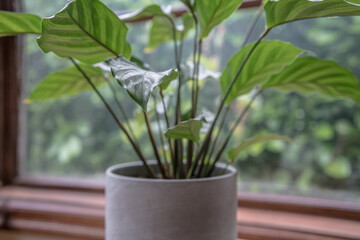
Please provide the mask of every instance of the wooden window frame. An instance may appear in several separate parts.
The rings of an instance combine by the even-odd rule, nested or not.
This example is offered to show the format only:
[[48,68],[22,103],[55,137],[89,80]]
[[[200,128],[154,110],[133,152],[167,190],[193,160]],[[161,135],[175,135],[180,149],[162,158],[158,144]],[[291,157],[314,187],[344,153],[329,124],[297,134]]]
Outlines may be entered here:
[[[22,177],[18,175],[18,148],[21,95],[21,67],[20,63],[21,51],[16,37],[0,38],[0,187],[0,228],[52,234],[60,236],[76,237],[80,239],[99,240],[104,238],[104,208],[105,204],[103,183],[53,179],[40,177]],[[246,239],[277,240],[302,239],[334,240],[345,239],[349,240],[360,239],[360,205],[355,203],[288,196],[276,196],[261,194],[239,193],[238,224],[239,237]],[[0,10],[14,11],[17,9],[17,1],[9,0],[0,0]],[[242,8],[259,6],[261,0],[251,0],[243,3]],[[180,16],[185,11],[181,10],[175,13]]]

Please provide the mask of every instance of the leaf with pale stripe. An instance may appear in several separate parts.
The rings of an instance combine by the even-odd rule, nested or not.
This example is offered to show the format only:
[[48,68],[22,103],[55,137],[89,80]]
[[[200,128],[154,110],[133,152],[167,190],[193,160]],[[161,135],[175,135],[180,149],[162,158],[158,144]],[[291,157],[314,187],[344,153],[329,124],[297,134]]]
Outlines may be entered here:
[[298,59],[292,64],[283,69],[280,73],[272,76],[262,87],[263,89],[272,87],[280,90],[289,91],[296,91],[306,93],[315,91],[333,97],[346,97],[352,99],[358,103],[360,103],[360,93],[358,81],[351,72],[332,61],[319,59],[314,57],[303,57]]
[[290,142],[294,142],[293,140],[286,136],[284,136],[276,134],[259,134],[249,139],[247,139],[243,141],[237,146],[228,151],[228,155],[231,160],[235,160],[236,157],[243,151],[256,144],[263,143],[276,140],[280,140]]
[[[152,21],[151,29],[150,29],[148,45],[144,51],[149,52],[153,50],[157,47],[162,44],[173,40],[173,26],[170,21],[162,16],[155,16]],[[187,34],[190,30],[194,26],[192,17],[188,14],[184,14],[182,20],[183,18],[183,23],[182,28],[184,29],[178,30],[180,29],[176,29],[176,36],[177,40],[180,40],[182,36],[183,37],[185,38]]]
[[168,85],[173,79],[177,78],[178,74],[174,69],[172,69],[162,72],[154,72],[140,68],[139,66],[134,63],[127,60],[124,57],[120,56],[115,59],[109,59],[107,62],[111,69],[112,73],[114,77],[119,83],[123,88],[125,88],[133,100],[142,107],[144,111],[147,111],[147,103],[149,99],[151,93],[157,85],[162,88]]
[[165,137],[175,139],[187,139],[195,142],[199,142],[200,138],[200,130],[202,127],[203,121],[198,119],[189,119],[189,120],[178,123],[177,125],[171,128],[169,128],[165,134]]
[[108,8],[104,4],[97,0],[77,0],[70,3],[62,10],[54,16],[42,21],[42,34],[38,41],[40,48],[45,52],[53,52],[61,57],[72,57],[89,64],[100,62],[112,57],[122,54],[127,58],[131,56],[131,50],[130,46],[126,41],[127,28],[123,22]]
[[[50,74],[38,84],[31,94],[27,101],[30,102],[36,100],[58,99],[59,97],[76,95],[80,92],[92,89],[89,83],[84,77],[80,71],[74,66],[72,66],[62,71],[56,72]],[[87,66],[89,65],[80,64],[81,69],[83,70],[96,86],[99,86],[106,82],[106,79],[101,69],[97,67]]]
[[266,14],[266,27],[271,28],[281,24],[293,21],[312,18],[325,17],[348,16],[360,16],[360,4],[358,0],[291,0],[280,0],[276,1],[272,0],[266,0],[264,3],[264,7]]
[[[304,51],[288,43],[274,40],[275,41],[261,41],[248,60],[240,74],[236,80],[235,84],[231,90],[226,102],[227,105],[238,96],[249,93],[254,87],[267,81],[270,76],[280,71],[283,67],[292,63],[298,56],[304,52]],[[225,93],[230,85],[231,82],[235,77],[244,60],[252,48],[254,43],[248,45],[233,56],[227,64],[220,78],[221,90]]]
[[153,4],[138,10],[128,13],[120,15],[119,18],[124,21],[135,21],[141,19],[151,18],[156,16],[160,16],[169,17],[170,12],[158,5],[154,4]]
[[200,33],[200,39],[206,38],[213,28],[218,25],[232,14],[232,13],[236,11],[243,1],[244,0],[196,0],[195,5],[196,11],[199,19],[201,32]]
[[33,34],[40,34],[41,32],[41,19],[39,16],[31,14],[16,13],[3,11],[0,11],[0,37],[17,35],[18,34],[24,34],[28,33]]

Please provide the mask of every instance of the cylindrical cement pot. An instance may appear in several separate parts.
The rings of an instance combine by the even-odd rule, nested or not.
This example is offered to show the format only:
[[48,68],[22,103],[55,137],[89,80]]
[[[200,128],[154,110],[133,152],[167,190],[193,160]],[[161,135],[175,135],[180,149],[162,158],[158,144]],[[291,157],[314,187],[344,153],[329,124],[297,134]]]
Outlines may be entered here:
[[[225,165],[218,164],[213,178],[209,178],[182,180],[167,180],[140,178],[135,176],[146,176],[145,170],[141,163],[128,163],[114,166],[109,168],[106,173],[106,240],[235,240],[237,236],[236,223],[237,193],[236,182],[236,170],[230,166],[224,171]],[[151,163],[152,168],[156,169],[155,163]]]

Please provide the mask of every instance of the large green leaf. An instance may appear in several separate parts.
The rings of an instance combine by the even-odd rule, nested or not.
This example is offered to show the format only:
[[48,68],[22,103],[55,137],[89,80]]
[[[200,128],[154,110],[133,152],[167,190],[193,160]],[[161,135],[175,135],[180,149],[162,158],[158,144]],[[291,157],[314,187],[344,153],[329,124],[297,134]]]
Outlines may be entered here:
[[8,36],[12,36],[18,34],[31,33],[36,34],[40,34],[41,32],[41,19],[39,16],[30,14],[14,13],[12,12],[0,11],[0,37]]
[[169,17],[170,11],[169,11],[163,7],[162,7],[158,5],[154,4],[146,7],[129,13],[123,14],[119,16],[121,20],[126,21],[135,21],[140,19],[144,19],[151,18],[156,16],[160,16]]
[[244,0],[196,0],[195,5],[197,13],[199,18],[201,30],[200,37],[201,39],[206,38],[213,28],[218,25],[224,20],[229,17],[232,13],[236,11],[243,1]]
[[229,158],[233,160],[243,151],[255,144],[257,144],[275,140],[280,140],[284,141],[293,142],[293,140],[286,136],[282,136],[277,134],[259,134],[249,139],[243,141],[237,146],[231,149],[228,153]]
[[[35,100],[40,100],[55,99],[64,96],[69,96],[74,95],[82,91],[88,90],[92,89],[90,85],[87,81],[74,65],[62,71],[49,74],[46,78],[41,81],[33,91],[27,101],[28,102]],[[80,64],[81,69],[83,70],[96,86],[99,86],[107,81],[104,75],[100,68],[86,65]]]
[[[288,43],[277,41],[261,41],[245,65],[229,95],[229,96],[226,100],[226,104],[229,104],[232,100],[241,95],[248,93],[256,86],[263,83],[268,80],[270,76],[280,71],[285,66],[290,64],[304,51]],[[231,82],[235,77],[237,72],[248,54],[253,47],[253,43],[248,45],[233,56],[227,64],[223,72],[220,80],[223,93],[226,92]]]
[[187,139],[192,141],[197,142],[200,140],[200,130],[202,127],[203,121],[199,119],[189,119],[189,120],[178,123],[177,125],[171,128],[169,128],[165,134],[165,137],[175,139]]
[[304,19],[323,17],[346,16],[360,16],[360,4],[358,0],[282,0],[278,1],[270,0],[266,0],[264,4],[264,8],[266,13],[267,23],[267,28],[271,28],[278,25],[289,22]]
[[281,90],[292,91],[297,91],[306,93],[309,92],[316,91],[332,97],[347,97],[352,99],[359,103],[360,103],[360,94],[358,81],[351,72],[332,61],[318,59],[314,57],[303,57],[298,59],[292,64],[288,66],[281,72],[271,77],[263,86],[264,90],[266,88],[273,87]]
[[127,28],[123,22],[108,8],[98,0],[77,0],[71,2],[62,10],[54,16],[42,21],[42,34],[38,41],[40,48],[45,52],[53,52],[61,57],[72,57],[87,63],[96,63],[118,55],[121,54],[128,58],[132,52],[130,46],[126,41]]
[[121,86],[127,90],[129,94],[134,100],[137,103],[147,112],[147,103],[149,99],[151,93],[157,85],[161,88],[165,88],[173,79],[177,78],[178,74],[175,70],[171,69],[163,72],[153,72],[148,70],[144,70],[134,63],[127,60],[124,57],[120,56],[118,58],[109,60],[108,63],[111,69],[113,75],[118,81]]
[[[144,50],[148,52],[153,50],[160,45],[169,41],[173,41],[173,26],[171,22],[167,19],[162,16],[155,16],[152,21],[152,23],[149,36],[148,47]],[[175,30],[177,39],[180,40],[182,36],[183,37],[187,37],[186,36],[190,29],[194,26],[192,17],[188,14],[184,14],[183,17],[183,25],[180,26]]]

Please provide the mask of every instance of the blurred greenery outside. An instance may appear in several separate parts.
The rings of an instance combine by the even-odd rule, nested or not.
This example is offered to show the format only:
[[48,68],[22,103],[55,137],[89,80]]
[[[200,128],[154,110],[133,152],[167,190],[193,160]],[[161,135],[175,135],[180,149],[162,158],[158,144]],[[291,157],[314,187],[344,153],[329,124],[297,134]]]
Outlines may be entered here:
[[[333,100],[317,94],[303,95],[296,93],[287,94],[272,90],[266,90],[256,101],[242,126],[237,131],[232,142],[239,142],[260,132],[272,132],[288,136],[295,140],[295,144],[276,141],[264,144],[257,144],[241,155],[234,164],[239,171],[239,188],[244,191],[311,196],[360,202],[360,111],[354,102],[345,99]],[[114,164],[137,160],[133,151],[96,95],[87,91],[77,96],[54,101],[36,102],[26,105],[27,119],[26,159],[23,163],[22,170],[23,174],[37,176],[58,176],[76,178],[101,179],[106,168]],[[275,28],[267,38],[288,41],[296,46],[310,51],[321,58],[334,60],[351,70],[360,80],[360,51],[358,44],[360,37],[360,17],[316,19],[296,22]],[[230,57],[240,48],[247,27],[257,9],[240,10],[223,24],[215,29],[204,44],[204,54],[202,62],[206,67],[214,71],[221,71]],[[70,64],[68,60],[59,58],[52,54],[43,54],[37,46],[34,36],[26,36],[24,40],[25,91],[27,96],[40,80],[53,71],[62,69]],[[133,55],[142,58],[155,70],[163,70],[174,66],[172,44],[165,44],[150,53],[144,53],[147,44],[150,22],[129,25],[128,41],[132,44]],[[118,95],[132,118],[131,122],[145,155],[150,159],[154,159],[141,117],[140,110],[119,86]],[[220,97],[220,90],[218,79],[203,80],[200,100],[201,112],[213,112]],[[62,8],[66,1],[32,0],[24,0],[24,11],[44,16],[50,16]],[[103,2],[115,11],[134,10],[152,3],[165,4],[173,1],[134,0],[130,1],[108,0]],[[191,60],[192,40],[193,32],[185,42],[183,59]],[[264,19],[260,19],[250,41],[254,41],[264,29]],[[242,98],[232,105],[232,110],[237,113],[248,100],[247,96]],[[111,100],[111,95],[109,89],[105,86],[100,90]],[[230,127],[235,117],[231,116],[224,131]],[[213,103],[207,99],[216,99]],[[184,104],[190,107],[190,101]],[[168,91],[171,96],[171,87]],[[185,88],[184,94],[188,94]]]

